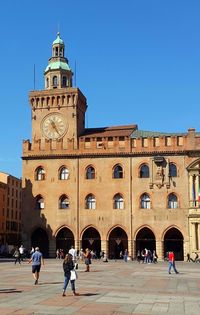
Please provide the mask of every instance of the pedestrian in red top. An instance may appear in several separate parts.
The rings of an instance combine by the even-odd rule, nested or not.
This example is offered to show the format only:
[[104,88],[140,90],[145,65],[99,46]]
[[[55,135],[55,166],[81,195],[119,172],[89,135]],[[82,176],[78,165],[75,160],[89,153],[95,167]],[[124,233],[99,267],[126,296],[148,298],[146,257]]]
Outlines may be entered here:
[[177,275],[179,273],[176,268],[175,265],[175,261],[174,252],[170,251],[168,254],[169,266],[168,273],[171,274],[171,269],[172,267],[174,271]]

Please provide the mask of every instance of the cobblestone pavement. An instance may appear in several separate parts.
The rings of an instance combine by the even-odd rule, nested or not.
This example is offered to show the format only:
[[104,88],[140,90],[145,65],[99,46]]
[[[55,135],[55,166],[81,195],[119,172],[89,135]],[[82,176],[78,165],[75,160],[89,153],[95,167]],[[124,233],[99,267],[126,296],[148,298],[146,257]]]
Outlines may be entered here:
[[160,262],[157,264],[138,264],[137,262],[111,261],[104,263],[101,261],[93,261],[90,273],[84,273],[85,267],[83,263],[79,263],[78,278],[76,281],[77,292],[81,295],[73,297],[70,286],[67,288],[66,297],[62,297],[63,276],[62,267],[62,260],[50,259],[45,261],[45,265],[41,270],[40,280],[38,285],[34,285],[34,281],[31,273],[31,266],[25,261],[20,265],[14,265],[14,261],[6,261],[0,260],[0,272],[1,276],[0,289],[0,315],[28,315],[32,314],[41,315],[45,314],[58,315],[74,314],[78,315],[91,314],[97,315],[148,314],[166,314],[181,315],[200,314],[200,263],[195,263],[177,262],[177,269],[181,273],[169,275],[167,271],[168,266],[167,262]]

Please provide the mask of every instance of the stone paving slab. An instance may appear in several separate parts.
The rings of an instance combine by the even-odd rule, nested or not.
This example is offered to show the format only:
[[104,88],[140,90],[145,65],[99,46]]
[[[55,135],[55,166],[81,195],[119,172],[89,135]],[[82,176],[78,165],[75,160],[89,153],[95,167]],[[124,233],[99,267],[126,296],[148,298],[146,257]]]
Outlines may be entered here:
[[91,273],[84,273],[85,267],[83,263],[79,263],[78,277],[76,285],[79,296],[73,296],[71,291],[70,284],[67,290],[67,297],[61,297],[63,282],[62,260],[51,259],[45,260],[45,267],[41,269],[41,273],[39,285],[35,285],[31,273],[31,266],[25,261],[21,265],[15,265],[12,259],[10,260],[0,260],[0,272],[1,276],[0,289],[0,315],[46,315],[65,315],[69,314],[78,315],[94,314],[95,315],[125,315],[129,314],[140,315],[155,315],[159,314],[168,315],[195,315],[200,314],[200,263],[195,263],[177,262],[177,268],[181,274],[173,274],[169,275],[167,271],[168,267],[167,262],[160,262],[157,264],[140,264],[136,262],[112,261],[105,263],[101,261],[93,261],[91,267]]

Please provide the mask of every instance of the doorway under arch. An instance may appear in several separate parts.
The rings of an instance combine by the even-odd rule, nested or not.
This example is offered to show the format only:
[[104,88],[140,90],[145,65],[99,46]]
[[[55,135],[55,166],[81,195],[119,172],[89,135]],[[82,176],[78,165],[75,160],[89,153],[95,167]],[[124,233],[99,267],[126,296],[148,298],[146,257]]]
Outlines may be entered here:
[[63,249],[64,256],[65,255],[67,254],[72,245],[73,247],[74,245],[74,236],[71,230],[66,227],[62,227],[64,228],[60,229],[56,236],[56,249]]
[[136,240],[136,251],[135,255],[139,250],[141,254],[141,251],[146,248],[152,252],[153,252],[154,249],[156,252],[156,243],[155,236],[151,229],[147,228],[149,227],[144,227],[137,233]]
[[41,252],[44,255],[42,256],[47,258],[49,255],[49,241],[47,233],[44,229],[40,228],[38,228],[32,233],[31,240],[31,246],[35,248],[35,247],[39,247]]
[[175,256],[175,259],[180,261],[183,260],[184,260],[183,239],[183,235],[182,234],[178,229],[174,228],[170,228],[165,234],[164,239],[164,257],[167,257],[167,253],[170,251],[173,251]]
[[121,253],[123,254],[126,248],[127,250],[128,248],[128,237],[125,231],[120,227],[115,227],[110,233],[108,243],[108,255],[110,259],[117,259],[121,258]]
[[86,248],[88,248],[94,252],[95,252],[97,257],[100,257],[101,245],[101,238],[99,232],[94,228],[92,227],[88,227],[84,232],[82,236],[82,249],[85,251]]

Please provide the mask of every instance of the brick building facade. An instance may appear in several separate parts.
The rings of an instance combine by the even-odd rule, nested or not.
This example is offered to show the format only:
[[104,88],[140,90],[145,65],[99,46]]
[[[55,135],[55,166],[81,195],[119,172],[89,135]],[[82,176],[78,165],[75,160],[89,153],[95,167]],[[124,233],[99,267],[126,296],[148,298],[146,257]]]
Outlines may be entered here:
[[45,256],[55,257],[56,248],[63,248],[65,252],[74,244],[77,249],[89,247],[99,254],[101,250],[106,252],[110,258],[118,258],[121,251],[128,249],[130,257],[135,257],[137,251],[146,248],[157,251],[159,259],[163,259],[167,250],[174,250],[177,259],[181,260],[185,259],[187,252],[191,254],[196,251],[200,251],[200,217],[199,181],[200,163],[200,134],[190,127],[186,133],[165,133],[140,130],[137,125],[122,126],[99,128],[85,128],[85,114],[87,107],[86,98],[78,88],[72,86],[72,80],[73,74],[65,57],[65,47],[59,33],[52,46],[52,56],[44,73],[45,83],[45,89],[40,91],[31,91],[29,97],[32,114],[32,139],[23,141],[23,242],[26,247],[39,245]]
[[0,244],[6,249],[8,245],[18,245],[21,241],[21,206],[22,208],[21,200],[22,196],[21,187],[21,180],[9,174],[0,171]]

